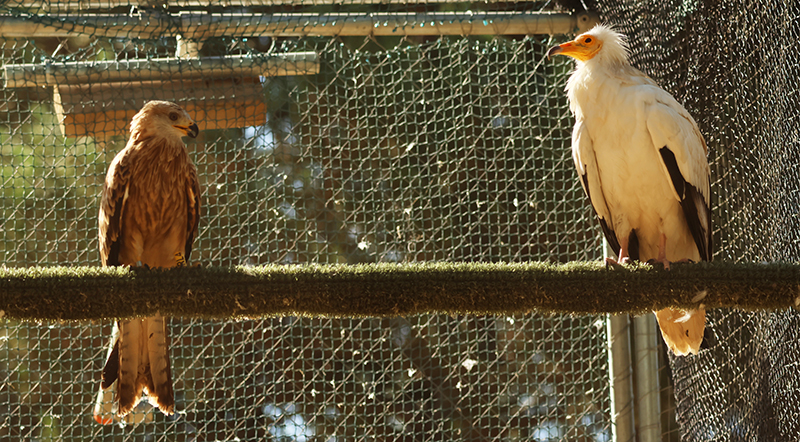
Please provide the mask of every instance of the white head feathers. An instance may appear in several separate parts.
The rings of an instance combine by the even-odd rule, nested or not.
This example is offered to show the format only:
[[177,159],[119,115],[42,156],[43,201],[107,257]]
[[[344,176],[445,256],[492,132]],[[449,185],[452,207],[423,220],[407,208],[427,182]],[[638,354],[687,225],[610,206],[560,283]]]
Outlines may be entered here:
[[602,48],[598,52],[593,59],[602,64],[627,64],[629,53],[627,37],[615,31],[612,27],[602,24],[598,24],[589,31],[580,37],[588,35],[593,36],[599,40],[602,44]]

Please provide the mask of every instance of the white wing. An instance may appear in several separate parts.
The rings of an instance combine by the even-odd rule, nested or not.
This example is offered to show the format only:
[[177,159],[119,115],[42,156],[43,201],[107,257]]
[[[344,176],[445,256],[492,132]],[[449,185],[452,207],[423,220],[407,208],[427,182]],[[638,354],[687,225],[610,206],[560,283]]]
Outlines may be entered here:
[[620,245],[615,233],[610,211],[607,205],[602,187],[601,180],[591,136],[582,120],[578,120],[574,126],[572,138],[572,155],[582,186],[597,216],[604,234],[614,252],[619,253]]
[[712,253],[709,200],[710,195],[709,166],[706,158],[707,147],[696,123],[684,108],[667,93],[660,89],[656,89],[655,100],[646,106],[647,116],[647,125],[654,147],[659,153],[662,159],[662,170],[673,185],[674,197],[681,202],[688,225],[696,243],[702,259],[710,261]]

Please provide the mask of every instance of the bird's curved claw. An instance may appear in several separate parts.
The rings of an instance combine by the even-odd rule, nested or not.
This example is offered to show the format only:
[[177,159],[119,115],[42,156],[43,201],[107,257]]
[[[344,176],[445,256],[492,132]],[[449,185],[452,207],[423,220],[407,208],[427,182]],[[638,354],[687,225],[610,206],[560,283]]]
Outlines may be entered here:
[[141,261],[137,261],[136,265],[129,266],[132,271],[150,271],[152,268],[147,264],[141,262]]
[[605,260],[605,265],[607,270],[624,270],[624,265],[630,263],[630,259],[626,257],[619,262],[615,259],[608,256]]
[[653,259],[648,260],[647,263],[648,264],[654,267],[662,266],[665,270],[670,270],[671,263],[669,260],[665,259],[661,260],[653,258]]

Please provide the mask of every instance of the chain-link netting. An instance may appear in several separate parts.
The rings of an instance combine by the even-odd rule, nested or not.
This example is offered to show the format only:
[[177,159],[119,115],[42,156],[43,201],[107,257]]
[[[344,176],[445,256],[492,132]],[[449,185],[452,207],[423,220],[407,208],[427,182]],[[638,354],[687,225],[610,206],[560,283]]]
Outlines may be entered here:
[[[798,77],[800,61],[794,48],[800,33],[800,8],[796,3],[752,2],[596,2],[602,17],[630,36],[634,63],[658,80],[684,104],[697,121],[708,144],[711,169],[716,251],[714,258],[739,262],[800,260],[798,212],[800,205],[798,158],[800,135],[798,128]],[[796,441],[800,434],[800,391],[797,370],[792,369],[800,359],[800,345],[797,336],[800,325],[797,312],[769,312],[749,313],[725,310],[710,311],[708,328],[714,333],[706,342],[710,348],[694,358],[670,358],[682,439],[690,441]]]
[[[417,22],[399,13],[466,12],[470,5],[302,5],[298,2],[200,4],[190,1],[139,7],[111,1],[5,2],[0,13],[7,14],[1,44],[5,86],[0,106],[1,260],[6,266],[98,265],[97,218],[99,197],[108,164],[126,142],[129,119],[145,100],[160,98],[180,102],[198,121],[202,134],[187,145],[200,174],[204,210],[191,260],[213,266],[301,263],[459,261],[592,260],[602,256],[600,236],[574,173],[570,151],[571,118],[562,88],[572,64],[566,60],[544,61],[545,50],[556,41],[548,35],[450,37],[389,35],[295,36],[343,23],[318,19],[329,13],[343,14],[352,21],[377,13],[401,16],[398,26],[446,28],[447,21]],[[277,318],[255,321],[207,322],[172,319],[170,329],[177,416],[168,418],[144,403],[125,425],[100,426],[91,416],[111,328],[108,324],[35,324],[6,321],[0,331],[0,437],[18,440],[245,440],[348,441],[352,440],[607,441],[611,435],[605,320],[597,317],[457,317],[431,315],[396,319]],[[551,4],[485,4],[476,9],[531,12],[553,9]],[[224,21],[225,27],[200,32],[186,12]],[[253,26],[281,26],[283,35],[254,35]],[[317,14],[315,20],[278,17],[290,13]],[[117,15],[99,21],[94,12]]]
[[173,320],[171,352],[178,416],[167,418],[144,402],[127,420],[128,425],[98,425],[92,418],[92,408],[97,392],[97,379],[111,327],[96,325],[48,326],[5,324],[1,351],[3,438],[10,440],[273,440],[292,441],[371,440],[445,441],[458,440],[607,440],[610,434],[603,321],[589,318],[473,317],[423,316],[405,319],[327,319],[289,318],[221,323]]

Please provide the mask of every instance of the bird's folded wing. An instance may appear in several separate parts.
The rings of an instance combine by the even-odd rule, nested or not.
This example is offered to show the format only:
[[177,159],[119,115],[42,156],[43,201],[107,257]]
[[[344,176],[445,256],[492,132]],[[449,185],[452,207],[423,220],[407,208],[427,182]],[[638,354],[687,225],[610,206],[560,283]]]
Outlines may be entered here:
[[101,260],[103,265],[114,266],[123,264],[119,261],[120,244],[119,240],[123,229],[122,222],[124,210],[127,200],[130,178],[129,157],[131,152],[127,152],[123,155],[116,157],[109,170],[105,182],[100,205],[99,220],[99,236]]
[[194,238],[198,235],[199,225],[199,221],[201,214],[200,188],[196,168],[191,166],[187,177],[186,184],[187,207],[188,211],[187,222],[187,235],[185,245],[185,254],[184,258],[187,262],[190,258]]
[[572,138],[572,149],[573,159],[583,188],[597,216],[604,234],[611,247],[617,254],[621,248],[614,230],[610,212],[606,202],[602,187],[592,139],[585,125],[582,120],[577,120],[574,128]]
[[[695,122],[685,109],[663,90],[659,90],[660,93],[656,100],[647,105],[646,124],[652,140],[654,149],[659,150],[666,147],[674,155],[677,166],[683,179],[697,190],[708,204],[710,194],[709,177],[709,166],[706,158],[707,148],[704,140]],[[666,163],[662,169],[666,175],[671,178]],[[675,197],[679,200],[684,196],[675,193]]]
[[709,167],[706,158],[707,148],[703,138],[695,122],[682,106],[673,100],[662,100],[647,105],[647,126],[653,142],[653,148],[657,150],[662,160],[662,170],[673,185],[674,196],[681,203],[687,223],[703,260],[711,260],[713,247],[710,226],[711,225]]

